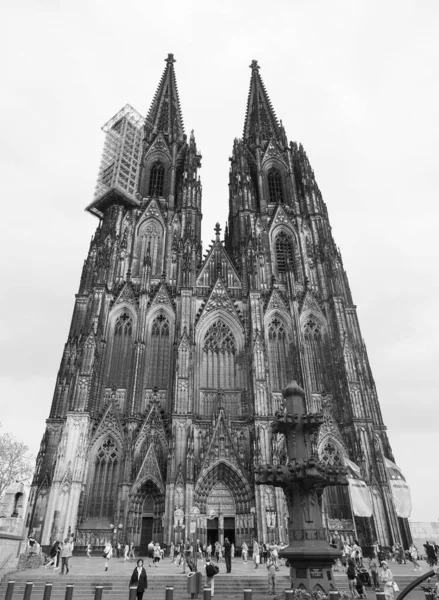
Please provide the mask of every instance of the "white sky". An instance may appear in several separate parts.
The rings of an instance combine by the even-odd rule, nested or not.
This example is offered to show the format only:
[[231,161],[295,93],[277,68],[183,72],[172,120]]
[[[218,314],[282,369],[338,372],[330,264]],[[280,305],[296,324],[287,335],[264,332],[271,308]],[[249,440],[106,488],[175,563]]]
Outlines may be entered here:
[[193,127],[202,158],[204,248],[211,241],[215,221],[226,222],[228,206],[228,161],[234,138],[242,135],[252,59],[257,59],[277,116],[282,119],[289,139],[303,142],[328,208],[336,243],[341,247],[395,457],[411,485],[414,506],[411,520],[438,520],[439,488],[437,473],[438,425],[438,264],[439,8],[437,1],[260,1],[88,1],[65,2],[25,0],[2,4],[0,162],[2,202],[0,377],[0,419],[4,429],[25,440],[36,454],[49,412],[55,380],[67,335],[83,262],[98,221],[82,210],[92,199],[104,137],[99,128],[127,102],[146,115],[169,52],[175,53],[177,80],[187,134]]

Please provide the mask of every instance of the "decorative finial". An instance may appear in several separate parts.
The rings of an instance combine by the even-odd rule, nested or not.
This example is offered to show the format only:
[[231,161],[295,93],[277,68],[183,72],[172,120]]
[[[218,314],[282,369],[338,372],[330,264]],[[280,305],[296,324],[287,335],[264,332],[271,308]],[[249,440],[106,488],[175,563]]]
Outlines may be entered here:
[[219,223],[217,222],[214,229],[216,236],[217,241],[219,241],[220,237],[221,228]]
[[174,59],[174,55],[171,53],[169,53],[167,59],[166,57],[165,61],[167,64],[173,66],[171,65],[177,61]]
[[253,71],[259,71],[260,67],[257,60],[252,60],[252,62],[250,66],[249,66],[252,70]]

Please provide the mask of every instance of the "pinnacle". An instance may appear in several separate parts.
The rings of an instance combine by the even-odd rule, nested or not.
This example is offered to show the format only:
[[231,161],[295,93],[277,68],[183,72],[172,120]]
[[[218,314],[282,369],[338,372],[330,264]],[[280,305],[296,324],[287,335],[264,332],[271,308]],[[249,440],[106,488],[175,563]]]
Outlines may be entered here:
[[243,135],[244,139],[259,143],[263,141],[267,141],[271,138],[280,139],[281,132],[277,118],[259,72],[260,67],[257,61],[254,59],[250,65],[252,71],[247,104],[247,108]]
[[165,60],[166,65],[150,108],[146,121],[146,127],[154,133],[160,131],[183,141],[184,133],[184,128],[176,80],[174,65],[176,61],[173,54],[169,54]]

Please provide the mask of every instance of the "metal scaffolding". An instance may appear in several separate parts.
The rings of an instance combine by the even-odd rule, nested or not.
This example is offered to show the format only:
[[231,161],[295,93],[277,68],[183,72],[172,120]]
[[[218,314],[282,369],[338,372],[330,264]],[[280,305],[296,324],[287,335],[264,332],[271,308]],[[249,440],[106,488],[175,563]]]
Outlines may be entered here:
[[111,189],[119,190],[129,197],[134,199],[138,187],[142,147],[144,117],[128,104],[127,104],[102,127],[106,135],[94,197],[94,203],[102,197]]

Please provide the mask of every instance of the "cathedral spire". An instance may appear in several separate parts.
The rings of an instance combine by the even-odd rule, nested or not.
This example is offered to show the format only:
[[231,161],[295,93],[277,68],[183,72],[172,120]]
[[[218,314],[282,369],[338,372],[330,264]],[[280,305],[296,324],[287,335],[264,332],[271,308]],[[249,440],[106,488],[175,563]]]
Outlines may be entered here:
[[156,133],[160,131],[171,136],[175,139],[183,140],[184,132],[184,128],[175,74],[174,65],[176,61],[173,54],[169,54],[165,60],[166,65],[148,114],[145,126],[148,132]]
[[280,139],[281,132],[277,118],[259,72],[260,67],[257,61],[253,60],[250,66],[252,72],[248,97],[243,136],[244,140],[258,144],[271,138]]

